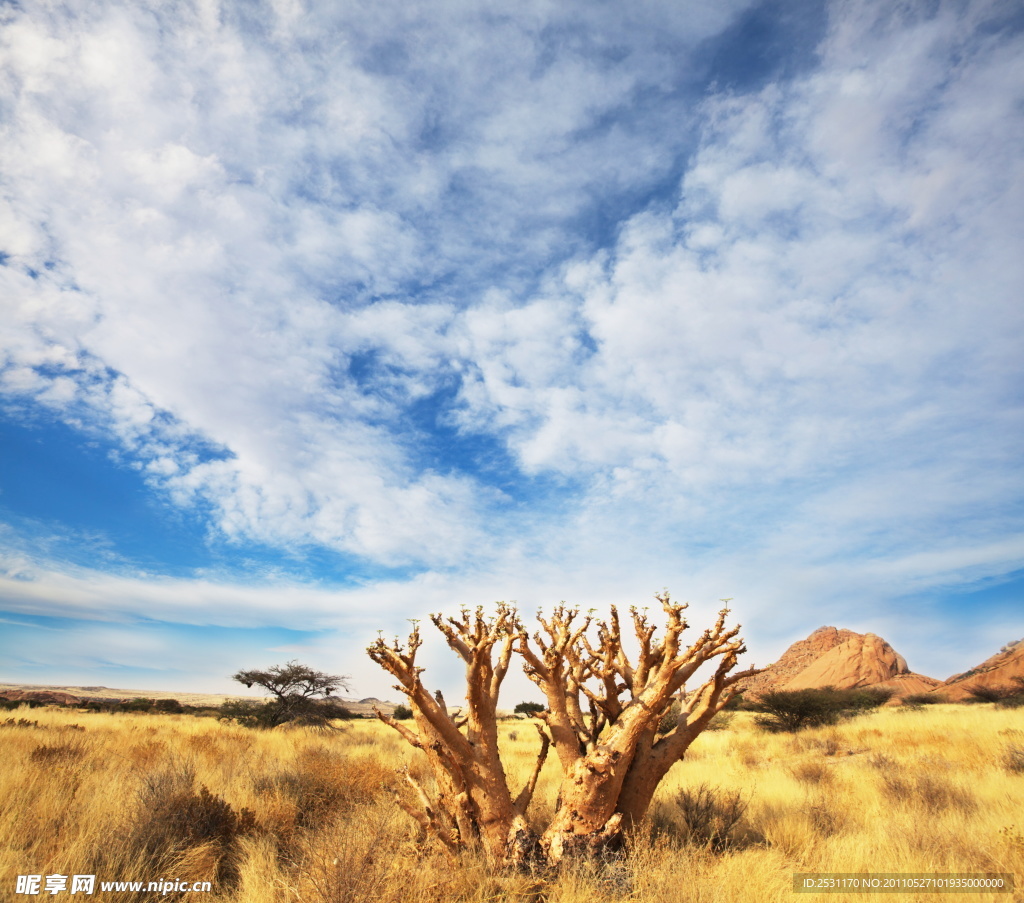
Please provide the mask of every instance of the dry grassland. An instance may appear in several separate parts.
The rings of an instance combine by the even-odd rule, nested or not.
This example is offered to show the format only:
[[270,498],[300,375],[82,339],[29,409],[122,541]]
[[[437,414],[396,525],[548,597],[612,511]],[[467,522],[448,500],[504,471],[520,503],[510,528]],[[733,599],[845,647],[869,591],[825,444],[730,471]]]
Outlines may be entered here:
[[[0,719],[0,899],[32,899],[14,895],[16,874],[96,874],[99,880],[211,880],[214,893],[163,897],[260,903],[301,900],[316,903],[402,903],[530,901],[585,903],[637,900],[653,903],[790,903],[867,899],[863,894],[792,894],[793,872],[1002,872],[1016,875],[1015,894],[884,894],[885,901],[935,900],[1024,901],[1024,712],[985,705],[917,709],[884,708],[839,725],[791,735],[769,735],[754,729],[746,713],[735,714],[727,729],[706,732],[668,776],[652,809],[650,824],[621,860],[600,866],[577,864],[554,874],[496,874],[477,858],[450,859],[439,850],[419,850],[412,841],[410,821],[395,805],[387,787],[398,784],[394,770],[406,762],[419,769],[398,737],[377,722],[352,722],[340,733],[322,735],[299,730],[250,731],[208,719],[171,715],[77,713],[58,709],[20,709]],[[538,742],[531,725],[513,721],[502,723],[512,789],[526,780]],[[704,784],[713,791],[708,821],[689,830],[679,794]],[[540,823],[552,810],[558,764],[550,760],[530,814]],[[738,793],[742,816],[725,836],[713,826]],[[157,894],[96,891],[90,900],[139,901]]]

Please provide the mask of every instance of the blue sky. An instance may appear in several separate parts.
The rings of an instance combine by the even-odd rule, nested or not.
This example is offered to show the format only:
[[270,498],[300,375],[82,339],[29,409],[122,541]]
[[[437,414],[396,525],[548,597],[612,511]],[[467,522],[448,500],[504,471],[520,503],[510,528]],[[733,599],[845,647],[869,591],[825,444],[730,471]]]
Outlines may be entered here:
[[[395,695],[362,651],[380,629],[397,633],[428,612],[513,598],[528,612],[563,599],[586,608],[646,603],[663,586],[691,602],[697,627],[729,596],[757,664],[824,623],[881,633],[920,671],[944,679],[1024,634],[1024,483],[1021,470],[1024,307],[1024,18],[1015,2],[524,2],[499,6],[466,3],[94,2],[85,7],[25,0],[0,12],[0,681],[228,691],[232,670],[295,659],[352,676],[355,695]],[[423,652],[436,680],[451,691],[458,676],[437,643]]]

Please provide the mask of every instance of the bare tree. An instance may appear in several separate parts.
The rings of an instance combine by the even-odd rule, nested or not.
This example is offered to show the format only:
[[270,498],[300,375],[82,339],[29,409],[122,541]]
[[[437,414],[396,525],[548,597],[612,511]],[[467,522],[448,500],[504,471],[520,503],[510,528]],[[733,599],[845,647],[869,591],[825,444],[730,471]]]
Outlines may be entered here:
[[[399,799],[427,835],[435,836],[452,849],[480,848],[492,862],[517,864],[540,858],[556,863],[569,853],[614,848],[644,816],[660,781],[733,694],[735,683],[758,672],[754,668],[731,675],[745,649],[737,627],[726,627],[727,608],[689,647],[682,644],[685,604],[674,603],[665,592],[657,596],[667,622],[660,640],[644,612],[630,608],[637,649],[634,662],[627,653],[615,607],[606,621],[560,605],[548,617],[538,616],[540,628],[530,636],[514,608],[501,603],[493,617],[464,609],[458,619],[432,615],[430,619],[466,666],[467,703],[457,716],[451,715],[440,692],[431,694],[423,685],[415,657],[422,641],[417,624],[405,644],[378,639],[367,651],[372,659],[396,677],[414,715],[411,727],[377,710],[377,716],[425,754],[437,786],[433,795],[406,771],[418,804]],[[540,746],[531,776],[515,794],[509,786],[498,749],[497,705],[500,688],[514,654],[522,659],[525,672],[547,698],[547,710],[536,715]],[[549,748],[553,747],[563,774],[554,816],[543,830],[534,830],[526,815]],[[682,702],[676,726],[660,736],[658,726],[676,698]],[[686,683],[703,664],[714,661],[715,670],[699,687],[687,693]]]

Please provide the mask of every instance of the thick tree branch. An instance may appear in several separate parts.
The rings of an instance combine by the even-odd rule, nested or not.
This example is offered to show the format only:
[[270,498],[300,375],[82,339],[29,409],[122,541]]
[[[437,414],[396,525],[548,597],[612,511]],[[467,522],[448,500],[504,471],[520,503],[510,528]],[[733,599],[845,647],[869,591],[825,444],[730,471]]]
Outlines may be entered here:
[[514,803],[516,810],[525,818],[528,809],[534,793],[539,776],[547,757],[551,741],[549,736],[540,725],[535,722],[541,741],[541,745],[531,777],[517,796]]

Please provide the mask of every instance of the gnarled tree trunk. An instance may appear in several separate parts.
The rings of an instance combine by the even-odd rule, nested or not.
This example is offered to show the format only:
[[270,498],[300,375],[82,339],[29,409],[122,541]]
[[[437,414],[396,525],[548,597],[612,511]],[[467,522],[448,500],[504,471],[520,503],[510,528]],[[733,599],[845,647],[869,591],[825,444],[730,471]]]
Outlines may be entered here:
[[[630,610],[639,650],[633,663],[623,647],[618,613],[613,607],[608,621],[579,616],[578,610],[558,606],[549,618],[539,617],[541,628],[530,638],[514,609],[500,604],[495,616],[464,610],[460,618],[430,617],[466,666],[467,702],[457,718],[451,716],[439,692],[432,696],[422,684],[414,656],[422,641],[416,626],[405,645],[379,640],[368,649],[370,656],[397,678],[414,714],[414,730],[377,711],[379,717],[425,753],[437,785],[433,797],[407,773],[419,806],[402,803],[423,829],[452,849],[481,848],[492,863],[519,864],[543,857],[553,863],[570,854],[612,848],[621,842],[623,832],[642,821],[661,779],[728,700],[736,682],[757,672],[753,669],[731,675],[744,648],[736,628],[725,627],[726,610],[690,647],[682,646],[685,605],[675,604],[664,594],[658,597],[668,622],[660,640],[644,614]],[[539,716],[540,747],[532,776],[513,798],[499,754],[497,716],[498,693],[514,653],[523,659],[525,672],[545,695],[549,708]],[[554,747],[563,774],[554,818],[541,832],[533,829],[526,814],[550,746]],[[675,728],[658,738],[657,728],[675,698],[685,699]],[[686,694],[685,683],[703,664],[714,661],[715,671],[696,691]]]

